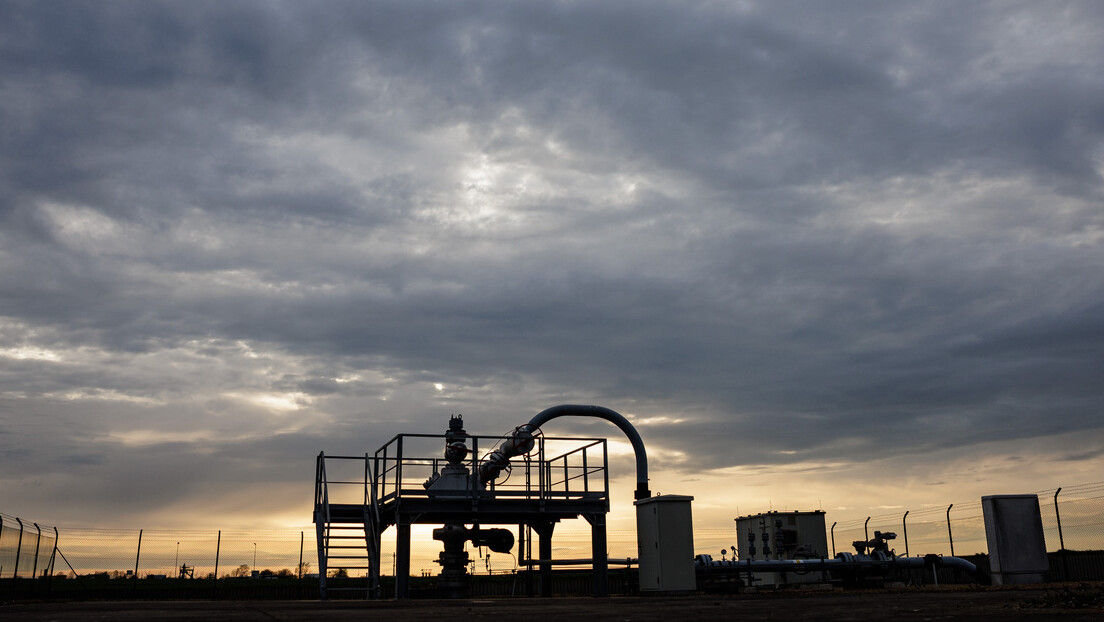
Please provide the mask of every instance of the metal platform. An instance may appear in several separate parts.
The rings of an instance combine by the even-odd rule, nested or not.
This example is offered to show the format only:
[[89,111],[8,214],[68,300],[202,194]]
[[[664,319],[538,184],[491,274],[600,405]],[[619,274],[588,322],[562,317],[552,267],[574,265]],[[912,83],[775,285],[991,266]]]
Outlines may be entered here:
[[380,598],[380,542],[382,534],[393,525],[396,529],[396,566],[395,599],[409,596],[410,525],[452,522],[484,526],[495,525],[518,526],[519,558],[532,559],[532,531],[538,535],[542,594],[551,596],[552,534],[558,521],[583,517],[591,525],[594,595],[607,596],[606,515],[609,509],[608,454],[605,439],[537,437],[533,452],[516,460],[507,479],[482,487],[472,473],[477,473],[481,458],[507,437],[466,435],[472,450],[462,467],[469,477],[455,479],[453,488],[427,487],[448,465],[440,454],[447,435],[400,434],[369,456],[317,456],[314,517],[318,543],[320,598],[328,598],[326,579],[330,569],[364,570],[368,578],[362,589],[366,598]]

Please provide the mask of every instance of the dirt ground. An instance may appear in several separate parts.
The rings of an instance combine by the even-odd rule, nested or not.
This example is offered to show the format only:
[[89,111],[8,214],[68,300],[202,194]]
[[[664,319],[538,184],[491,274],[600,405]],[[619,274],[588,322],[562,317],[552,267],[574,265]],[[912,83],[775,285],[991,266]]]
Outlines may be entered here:
[[695,622],[702,620],[828,620],[832,622],[891,619],[898,621],[967,620],[1104,620],[1104,583],[1081,583],[1009,588],[952,587],[866,591],[795,591],[717,596],[576,598],[476,600],[348,601],[219,601],[23,603],[0,606],[0,621],[168,620],[236,620],[240,621],[371,620],[404,621],[478,619],[526,622],[584,620],[608,622],[662,621]]

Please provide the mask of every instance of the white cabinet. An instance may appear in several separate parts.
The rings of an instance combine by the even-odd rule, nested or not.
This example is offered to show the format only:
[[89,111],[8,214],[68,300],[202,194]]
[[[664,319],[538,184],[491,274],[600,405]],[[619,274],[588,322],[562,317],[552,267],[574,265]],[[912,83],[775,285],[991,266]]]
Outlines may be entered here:
[[693,496],[668,495],[636,500],[639,559],[639,583],[641,594],[668,594],[693,593],[696,589],[691,503]]

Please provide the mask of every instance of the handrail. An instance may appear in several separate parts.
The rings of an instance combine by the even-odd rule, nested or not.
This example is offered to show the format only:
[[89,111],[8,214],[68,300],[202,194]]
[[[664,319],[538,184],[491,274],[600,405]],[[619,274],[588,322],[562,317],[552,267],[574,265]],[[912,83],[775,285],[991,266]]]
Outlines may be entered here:
[[[584,492],[593,490],[608,495],[608,440],[597,437],[556,437],[537,435],[534,450],[522,468],[520,461],[517,466],[526,470],[522,478],[496,482],[485,491],[473,478],[470,486],[450,493],[479,498],[487,494],[502,494],[508,491],[518,491],[532,498],[562,498],[559,494],[550,496],[551,488],[565,486],[567,482],[585,480]],[[424,443],[412,443],[411,439],[447,439],[445,434],[397,434],[369,456],[377,466],[373,471],[371,488],[375,493],[376,508],[399,501],[406,496],[425,497],[421,484],[425,478],[438,469],[443,460],[440,456],[431,454]],[[472,448],[464,463],[474,474],[482,458],[480,448],[510,439],[511,435],[468,435]],[[547,442],[574,443],[560,454],[550,458],[546,457]],[[567,473],[555,476],[547,470],[552,466]]]

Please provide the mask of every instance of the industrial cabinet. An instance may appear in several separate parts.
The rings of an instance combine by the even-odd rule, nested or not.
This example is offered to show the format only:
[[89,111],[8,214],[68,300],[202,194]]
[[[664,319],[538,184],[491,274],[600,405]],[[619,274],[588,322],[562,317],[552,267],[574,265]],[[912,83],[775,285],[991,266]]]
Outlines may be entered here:
[[[740,560],[774,560],[821,559],[829,557],[825,526],[825,513],[819,510],[782,512],[773,511],[736,518],[736,534]],[[758,586],[773,586],[800,583],[817,583],[825,581],[822,572],[763,572],[756,575]]]
[[693,561],[694,553],[691,504],[693,496],[668,495],[636,500],[639,556],[639,585],[642,594],[686,594],[696,591],[696,575]]
[[1044,582],[1049,567],[1039,501],[1036,494],[996,495],[982,497],[982,508],[989,554],[991,578],[994,585],[1003,585]]

